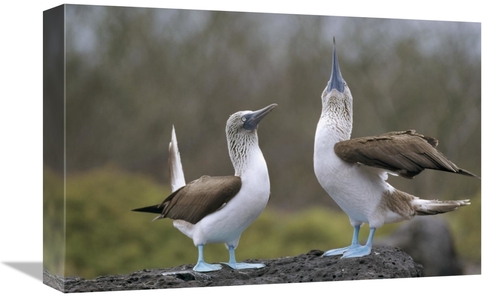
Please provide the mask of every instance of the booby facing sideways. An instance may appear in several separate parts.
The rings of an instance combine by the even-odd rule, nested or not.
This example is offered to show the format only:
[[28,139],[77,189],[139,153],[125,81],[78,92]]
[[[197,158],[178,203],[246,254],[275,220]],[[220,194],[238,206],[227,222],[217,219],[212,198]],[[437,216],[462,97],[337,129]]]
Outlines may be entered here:
[[[469,200],[454,200],[448,201],[424,200],[396,189],[386,182],[389,173],[411,179],[425,169],[431,169],[450,172],[479,178],[472,173],[458,167],[435,148],[438,143],[436,139],[418,134],[414,130],[387,133],[377,136],[350,139],[352,128],[352,106],[353,98],[348,86],[341,75],[334,40],[333,63],[330,80],[322,94],[322,112],[316,129],[314,149],[314,171],[321,186],[348,216],[354,231],[351,245],[344,248],[333,249],[325,252],[323,256],[342,255],[346,257],[359,257],[370,254],[375,230],[385,224],[410,219],[416,215],[431,215],[448,212],[469,204]],[[369,236],[365,246],[358,244],[359,229],[363,223],[368,223],[370,228]]]
[[198,247],[198,260],[193,270],[203,272],[221,269],[221,264],[209,264],[204,261],[203,250],[205,244],[212,243],[225,243],[229,253],[229,262],[223,263],[235,269],[260,268],[265,264],[236,262],[235,251],[242,233],[262,212],[267,205],[270,195],[270,182],[266,162],[258,144],[257,128],[260,121],[278,105],[272,104],[257,111],[239,111],[230,116],[226,125],[226,134],[229,153],[235,172],[234,176],[204,176],[185,185],[183,174],[179,173],[180,163],[180,158],[175,150],[176,144],[171,142],[170,149],[171,158],[178,158],[170,167],[178,176],[171,181],[172,187],[179,187],[160,204],[136,209],[133,211],[159,213],[155,220],[165,218],[173,219],[174,226],[187,236],[192,238],[194,245]]

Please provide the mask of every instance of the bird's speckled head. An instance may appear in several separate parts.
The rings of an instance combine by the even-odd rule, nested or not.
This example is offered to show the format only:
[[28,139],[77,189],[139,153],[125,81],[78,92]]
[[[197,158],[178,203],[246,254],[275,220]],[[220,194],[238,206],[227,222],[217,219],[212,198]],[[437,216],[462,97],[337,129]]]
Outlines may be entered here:
[[340,69],[339,62],[337,55],[337,51],[335,42],[335,38],[333,41],[332,68],[330,78],[322,94],[323,104],[327,103],[329,101],[337,99],[338,100],[348,100],[352,101],[352,96],[350,90],[342,76]]
[[322,100],[322,117],[327,118],[329,123],[333,124],[344,133],[350,135],[352,127],[352,106],[353,98],[349,88],[346,83],[341,74],[335,43],[335,38],[333,44],[333,56],[331,76],[321,96]]
[[226,133],[233,135],[240,133],[246,133],[255,132],[258,126],[259,122],[277,106],[277,104],[272,104],[256,111],[239,111],[231,115],[227,121],[226,126]]
[[251,152],[258,148],[258,144],[257,129],[259,122],[277,106],[277,104],[272,104],[256,111],[240,111],[231,115],[227,121],[226,127],[226,131],[229,153],[232,162],[236,170],[236,175],[239,175],[246,162],[247,159]]

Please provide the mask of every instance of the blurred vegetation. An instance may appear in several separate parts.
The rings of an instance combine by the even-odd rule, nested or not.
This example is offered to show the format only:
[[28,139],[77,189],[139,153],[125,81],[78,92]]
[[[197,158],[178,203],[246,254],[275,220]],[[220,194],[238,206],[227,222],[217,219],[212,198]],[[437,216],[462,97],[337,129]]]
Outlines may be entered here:
[[62,174],[57,174],[49,168],[44,168],[43,177],[43,196],[44,198],[43,205],[43,263],[45,269],[50,269],[51,274],[65,275],[65,251],[66,247],[65,228],[66,224],[65,217],[64,180]]
[[[234,173],[228,157],[224,128],[229,115],[237,110],[257,109],[274,102],[280,106],[260,124],[259,140],[269,168],[273,196],[264,214],[244,233],[238,253],[238,258],[282,256],[350,243],[351,231],[346,214],[341,213],[316,181],[312,163],[314,134],[321,107],[320,96],[328,80],[331,67],[332,36],[336,36],[341,69],[354,97],[354,137],[383,133],[392,130],[412,129],[440,140],[439,149],[460,166],[481,176],[481,24],[475,23],[338,17],[92,6],[68,5],[66,9],[65,102],[65,135],[61,134],[63,122],[59,116],[45,116],[44,131],[56,131],[49,142],[44,139],[44,165],[60,175],[67,172],[66,211],[66,273],[86,276],[122,272],[156,266],[163,267],[196,261],[196,251],[191,242],[165,221],[150,223],[150,217],[130,212],[132,208],[161,201],[169,191],[168,184],[167,158],[171,127],[175,124],[186,180],[190,181],[202,175],[225,175]],[[457,219],[455,232],[472,232],[480,239],[480,180],[450,174],[428,171],[411,180],[390,177],[390,182],[396,187],[425,199],[472,199],[474,212],[466,216],[462,210],[449,218]],[[222,261],[220,251],[224,246],[207,247],[208,261]],[[467,244],[458,247],[470,256],[480,253],[478,245]],[[266,243],[265,250],[249,250],[248,240]],[[56,89],[48,85],[43,96],[49,99]],[[44,112],[62,107],[44,103]],[[46,193],[44,184],[44,199],[50,203],[51,195]],[[107,164],[115,164],[116,168],[101,169]],[[64,140],[65,160],[60,150]]]
[[452,232],[454,236],[456,247],[459,254],[463,259],[475,263],[480,264],[481,254],[481,219],[477,219],[481,216],[481,201],[480,192],[471,198],[472,202],[470,206],[464,207],[457,211],[445,215],[450,223]]
[[[89,279],[102,275],[123,274],[150,268],[166,268],[188,263],[195,264],[197,257],[197,250],[190,239],[173,227],[172,221],[168,219],[152,222],[154,214],[131,212],[133,208],[157,203],[170,193],[169,186],[157,183],[145,175],[125,172],[114,166],[105,166],[85,173],[72,175],[67,178],[65,276],[77,275]],[[302,254],[314,249],[325,250],[350,244],[352,233],[352,228],[345,214],[335,210],[314,206],[298,212],[286,212],[269,206],[258,219],[243,233],[236,254],[238,260],[253,259],[267,259]],[[480,235],[476,233],[480,205],[474,205],[446,215],[454,228],[456,242],[460,255],[474,262],[480,261]],[[224,244],[211,244],[206,246],[206,260],[210,262],[222,262],[228,260],[228,254]],[[50,189],[62,182],[48,170],[43,182]],[[377,230],[377,237],[382,237],[397,228],[399,224],[389,224]],[[360,235],[360,241],[365,242],[368,235],[368,228],[364,227]],[[49,224],[44,224],[44,233],[53,234]],[[48,203],[59,197],[48,194]],[[45,267],[53,272],[56,267]],[[46,243],[52,247],[57,242]],[[45,253],[50,253],[51,249],[46,249]],[[51,216],[44,216],[46,221]]]

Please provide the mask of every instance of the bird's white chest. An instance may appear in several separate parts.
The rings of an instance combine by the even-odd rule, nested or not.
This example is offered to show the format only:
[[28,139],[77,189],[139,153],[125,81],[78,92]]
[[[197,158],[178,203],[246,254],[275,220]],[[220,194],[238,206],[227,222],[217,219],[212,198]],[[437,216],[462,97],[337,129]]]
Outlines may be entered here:
[[315,142],[314,157],[314,170],[317,178],[320,184],[329,195],[351,219],[361,222],[368,222],[372,216],[374,216],[382,198],[382,193],[389,188],[378,171],[370,169],[362,165],[348,163],[340,159],[334,152],[334,146],[337,141],[330,131],[318,125]]
[[240,237],[241,233],[260,215],[265,208],[268,202],[270,194],[270,182],[267,167],[264,159],[261,155],[250,161],[246,170],[241,174],[242,186],[238,194],[219,210],[209,215],[196,224],[193,238],[196,244],[197,241],[207,243],[214,242],[226,242],[236,240]]

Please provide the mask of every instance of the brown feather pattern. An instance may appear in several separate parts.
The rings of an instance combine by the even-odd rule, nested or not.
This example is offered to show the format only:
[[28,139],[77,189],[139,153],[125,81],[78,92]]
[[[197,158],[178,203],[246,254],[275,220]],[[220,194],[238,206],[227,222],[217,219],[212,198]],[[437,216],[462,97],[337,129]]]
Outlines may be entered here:
[[241,187],[241,178],[237,176],[219,176],[213,177],[205,175],[200,178],[189,183],[185,186],[180,188],[168,196],[157,208],[163,208],[162,214],[157,219],[169,217],[168,218],[176,220],[183,220],[195,224],[207,215],[216,211],[232,199],[239,191]]
[[358,163],[387,170],[406,178],[412,178],[424,170],[429,169],[444,171],[471,176],[478,178],[479,177],[457,166],[436,149],[438,143],[437,139],[419,134],[414,130],[390,132],[376,136],[355,138],[337,143],[334,148],[335,153],[343,160],[350,163]]

